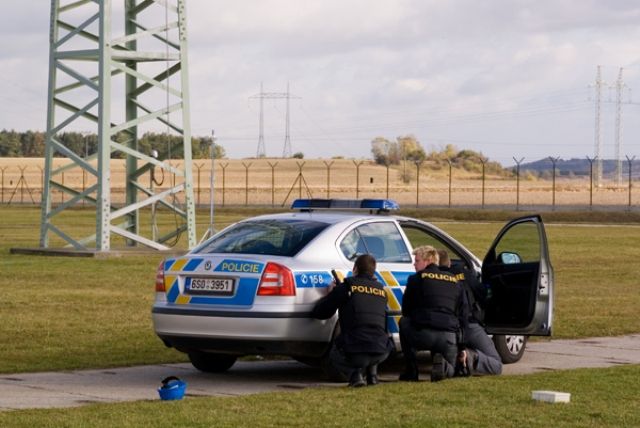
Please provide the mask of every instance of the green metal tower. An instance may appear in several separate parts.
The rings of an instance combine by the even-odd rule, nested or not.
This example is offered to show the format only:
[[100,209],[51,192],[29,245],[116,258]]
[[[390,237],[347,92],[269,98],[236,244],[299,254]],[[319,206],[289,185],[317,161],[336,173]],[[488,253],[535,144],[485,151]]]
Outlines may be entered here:
[[[143,246],[159,250],[169,249],[169,244],[186,230],[189,249],[196,245],[195,214],[193,191],[185,0],[123,0],[116,5],[110,0],[51,0],[51,15],[47,127],[40,241],[41,249],[64,246],[81,250],[109,251],[116,235],[123,246]],[[65,210],[87,204],[95,205],[96,221],[95,234],[73,236],[75,228],[63,227]],[[66,147],[61,136],[66,132],[76,132],[80,129],[97,136],[97,145],[81,154]],[[125,158],[125,194],[112,192],[112,158]],[[139,151],[139,135],[146,131],[166,134],[166,143],[145,152]],[[160,236],[154,220],[157,207],[167,211],[176,219],[175,227]],[[64,172],[78,168],[89,178],[89,185],[81,190],[64,182]],[[141,216],[147,212],[154,218],[141,227]],[[165,176],[162,184],[158,179]]]

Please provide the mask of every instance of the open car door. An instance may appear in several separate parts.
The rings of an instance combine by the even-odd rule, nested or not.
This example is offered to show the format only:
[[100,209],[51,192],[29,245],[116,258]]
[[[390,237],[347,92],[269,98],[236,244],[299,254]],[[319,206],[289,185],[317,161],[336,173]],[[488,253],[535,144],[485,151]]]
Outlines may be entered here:
[[550,262],[546,235],[541,216],[533,215],[512,220],[501,230],[484,259],[482,267],[482,281],[488,291],[487,301],[485,307],[485,320],[487,333],[503,335],[534,335],[547,336],[551,335],[553,304],[553,270]]

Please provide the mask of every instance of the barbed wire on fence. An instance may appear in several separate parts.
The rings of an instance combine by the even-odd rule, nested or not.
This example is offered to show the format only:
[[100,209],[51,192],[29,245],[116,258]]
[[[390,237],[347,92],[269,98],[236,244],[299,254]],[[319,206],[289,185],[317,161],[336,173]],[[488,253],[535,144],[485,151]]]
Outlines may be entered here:
[[[635,156],[627,158],[627,183],[621,183],[612,176],[599,182],[595,180],[594,158],[586,157],[588,172],[582,173],[559,170],[560,158],[551,156],[545,159],[549,164],[548,170],[540,170],[535,174],[523,169],[524,158],[513,158],[515,162],[511,175],[487,174],[486,162],[480,158],[468,169],[458,168],[451,159],[446,159],[445,171],[440,163],[429,161],[416,161],[400,166],[378,165],[370,161],[345,159],[300,161],[259,159],[215,161],[213,166],[223,177],[215,183],[214,196],[217,204],[285,206],[297,189],[297,197],[312,197],[322,195],[339,198],[390,198],[398,200],[403,206],[464,207],[496,207],[522,209],[549,207],[553,210],[559,207],[587,208],[602,207],[634,209],[634,173]],[[43,170],[40,165],[0,165],[0,204],[37,204],[41,203]],[[196,174],[195,192],[197,205],[210,205],[210,186],[208,180],[202,180],[202,174],[211,174],[211,167],[204,163],[194,163]],[[80,171],[69,170],[62,174],[61,185],[85,191],[96,178]],[[124,168],[112,171],[113,195],[124,195]],[[178,177],[173,174],[162,178],[175,187]],[[60,191],[60,197],[52,197],[52,203],[64,203],[64,192]],[[362,177],[366,173],[369,177],[368,182],[363,182]],[[155,188],[162,189],[162,182]]]

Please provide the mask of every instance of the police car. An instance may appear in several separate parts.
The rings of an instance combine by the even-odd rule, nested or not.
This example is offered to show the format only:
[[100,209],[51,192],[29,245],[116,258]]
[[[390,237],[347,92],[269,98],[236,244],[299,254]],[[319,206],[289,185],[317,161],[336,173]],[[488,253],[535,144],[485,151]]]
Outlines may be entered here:
[[241,355],[285,355],[307,363],[324,363],[337,327],[337,317],[322,321],[311,318],[310,313],[317,300],[327,294],[327,287],[332,281],[332,269],[341,277],[349,276],[356,256],[365,253],[372,254],[378,262],[376,276],[385,286],[389,301],[387,326],[400,352],[398,334],[403,292],[408,276],[414,273],[411,251],[418,246],[427,245],[448,250],[453,263],[476,272],[490,293],[486,311],[486,327],[505,363],[514,363],[523,356],[528,335],[551,335],[553,299],[553,274],[543,222],[539,216],[533,215],[512,220],[502,229],[482,261],[452,237],[432,224],[416,219],[390,214],[399,206],[392,200],[360,200],[309,199],[295,201],[291,212],[247,218],[222,230],[184,256],[163,261],[157,271],[152,315],[155,332],[165,344],[187,354],[195,368],[207,372],[221,372],[230,368]]

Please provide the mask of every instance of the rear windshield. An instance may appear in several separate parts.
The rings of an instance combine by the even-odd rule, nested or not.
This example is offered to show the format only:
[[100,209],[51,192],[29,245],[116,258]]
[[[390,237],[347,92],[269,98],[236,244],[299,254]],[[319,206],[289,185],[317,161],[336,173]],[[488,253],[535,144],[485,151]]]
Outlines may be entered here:
[[233,253],[274,255],[291,257],[295,255],[323,230],[328,226],[328,224],[314,221],[289,219],[291,220],[255,220],[238,223],[234,225],[220,234],[216,235],[196,250],[197,253]]

